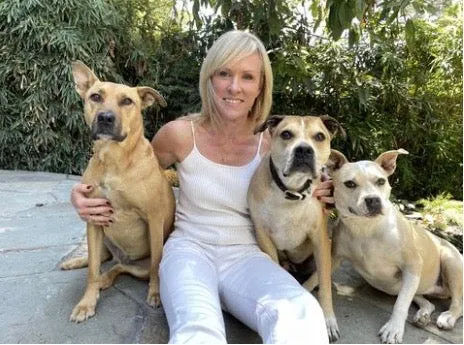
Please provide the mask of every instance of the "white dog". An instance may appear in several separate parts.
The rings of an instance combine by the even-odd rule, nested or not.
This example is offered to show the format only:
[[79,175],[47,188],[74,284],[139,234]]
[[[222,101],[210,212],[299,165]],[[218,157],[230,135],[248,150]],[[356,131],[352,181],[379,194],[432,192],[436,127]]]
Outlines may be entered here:
[[[450,243],[411,223],[395,208],[389,200],[391,188],[387,178],[395,171],[397,154],[408,154],[406,150],[401,149],[383,153],[374,161],[361,161],[349,164],[344,154],[332,149],[328,165],[329,173],[333,178],[335,203],[340,217],[333,233],[332,268],[334,269],[346,258],[370,285],[389,294],[398,296],[390,320],[378,331],[383,343],[402,343],[405,323],[411,301],[416,302],[420,308],[413,319],[420,326],[426,326],[431,320],[431,314],[436,307],[422,296],[427,295],[442,298],[451,298],[450,310],[444,312],[438,317],[437,326],[443,329],[452,329],[457,319],[462,316],[463,257]],[[317,276],[312,276],[311,281],[311,288],[317,285]]]

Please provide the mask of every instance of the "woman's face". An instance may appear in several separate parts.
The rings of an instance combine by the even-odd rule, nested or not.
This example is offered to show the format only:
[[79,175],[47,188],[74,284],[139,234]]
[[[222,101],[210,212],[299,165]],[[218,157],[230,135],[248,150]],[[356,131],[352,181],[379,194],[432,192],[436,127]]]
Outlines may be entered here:
[[262,82],[262,62],[257,52],[239,60],[225,65],[217,70],[213,75],[211,80],[215,92],[214,99],[221,118],[225,120],[234,121],[247,118],[249,113],[253,106],[256,99],[261,92]]

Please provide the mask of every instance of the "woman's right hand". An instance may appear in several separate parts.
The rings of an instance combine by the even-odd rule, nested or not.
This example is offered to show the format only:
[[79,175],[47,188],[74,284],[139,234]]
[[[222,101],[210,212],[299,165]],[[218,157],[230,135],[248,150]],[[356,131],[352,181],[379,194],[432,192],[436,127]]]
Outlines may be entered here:
[[81,183],[73,186],[71,193],[71,202],[81,219],[86,222],[90,222],[96,225],[104,226],[108,226],[112,223],[111,214],[114,212],[109,201],[103,198],[89,198],[88,195],[92,190],[93,186]]

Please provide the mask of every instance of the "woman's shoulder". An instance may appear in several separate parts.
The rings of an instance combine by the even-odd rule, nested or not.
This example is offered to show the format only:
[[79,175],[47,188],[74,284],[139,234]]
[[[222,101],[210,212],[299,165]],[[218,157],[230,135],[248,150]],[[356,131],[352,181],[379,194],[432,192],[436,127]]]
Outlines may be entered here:
[[166,123],[156,133],[152,141],[152,145],[156,153],[160,158],[164,166],[166,166],[182,161],[191,150],[193,146],[193,142],[191,120],[184,118],[180,118]]
[[168,122],[161,127],[158,132],[162,132],[161,133],[169,136],[173,139],[176,137],[183,137],[183,135],[187,131],[191,131],[191,121],[186,118],[180,118]]
[[171,143],[177,145],[178,145],[184,142],[188,142],[191,137],[191,131],[192,133],[191,125],[191,121],[183,118],[170,121],[163,125],[156,133],[155,138],[163,141],[167,143]]

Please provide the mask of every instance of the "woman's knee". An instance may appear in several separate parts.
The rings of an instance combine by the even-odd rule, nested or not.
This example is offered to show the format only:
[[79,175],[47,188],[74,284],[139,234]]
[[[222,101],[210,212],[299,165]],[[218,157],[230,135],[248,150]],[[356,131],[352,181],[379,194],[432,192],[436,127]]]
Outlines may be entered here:
[[178,344],[187,343],[197,343],[201,344],[210,343],[226,343],[225,328],[222,316],[200,311],[193,312],[190,308],[187,308],[182,311],[182,309],[177,310],[176,318],[170,322],[170,338],[169,342]]
[[304,289],[301,293],[286,298],[282,298],[275,300],[270,300],[262,304],[257,310],[258,322],[258,330],[266,343],[298,343],[316,339],[320,342],[327,343],[328,339],[323,312],[317,300]]
[[261,313],[265,316],[267,316],[277,321],[283,318],[297,320],[304,320],[308,318],[314,318],[318,316],[323,317],[323,312],[318,302],[315,297],[303,290],[300,294],[268,301],[262,304],[261,309]]

